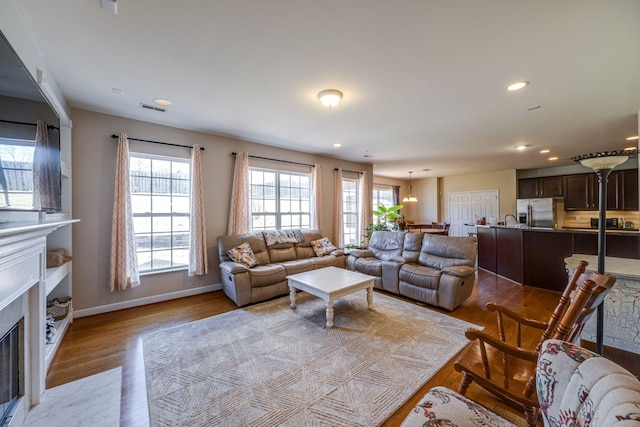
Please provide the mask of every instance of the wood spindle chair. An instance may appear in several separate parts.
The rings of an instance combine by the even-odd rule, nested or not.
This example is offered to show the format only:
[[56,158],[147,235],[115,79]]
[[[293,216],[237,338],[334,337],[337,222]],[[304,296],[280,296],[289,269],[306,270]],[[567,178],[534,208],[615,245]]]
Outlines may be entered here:
[[[546,338],[552,338],[573,341],[582,330],[586,322],[615,282],[615,277],[607,274],[584,273],[587,263],[582,261],[569,282],[548,322],[529,319],[496,304],[489,303],[487,309],[497,312],[498,326],[498,338],[485,332],[471,328],[466,331],[466,335],[470,342],[454,364],[455,369],[464,374],[457,392],[465,394],[471,382],[475,382],[509,404],[523,410],[528,426],[532,427],[536,425],[539,407],[535,390],[535,368],[541,344]],[[533,348],[522,348],[521,326],[531,327],[543,330],[540,342]],[[516,322],[515,343],[510,343],[505,329],[503,315]]]

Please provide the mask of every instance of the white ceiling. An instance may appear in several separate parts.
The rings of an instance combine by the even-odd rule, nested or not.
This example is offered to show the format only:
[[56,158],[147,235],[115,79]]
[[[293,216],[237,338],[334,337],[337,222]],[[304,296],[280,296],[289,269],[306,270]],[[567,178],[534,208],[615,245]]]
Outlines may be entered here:
[[[516,168],[521,169],[573,164],[570,156],[601,150],[624,148],[630,144],[624,138],[638,134],[638,112],[640,108],[640,0],[454,0],[262,0],[118,0],[118,16],[101,9],[99,0],[16,0],[60,87],[72,106],[136,119],[374,164],[374,174],[405,178],[411,169],[414,178]],[[326,88],[344,92],[343,103],[331,110],[322,107],[315,95]],[[174,102],[165,114],[141,109],[140,103],[151,104],[157,96]],[[532,83],[516,94],[504,90],[508,83],[522,79]],[[561,159],[550,163],[538,150],[548,148]],[[531,145],[524,154],[513,149],[518,143]],[[122,95],[114,95],[113,88],[122,89]]]

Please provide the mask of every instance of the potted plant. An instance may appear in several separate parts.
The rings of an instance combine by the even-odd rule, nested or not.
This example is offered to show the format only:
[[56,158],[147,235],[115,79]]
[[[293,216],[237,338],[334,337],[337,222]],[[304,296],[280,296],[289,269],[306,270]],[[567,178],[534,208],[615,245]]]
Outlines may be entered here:
[[365,235],[367,243],[374,231],[393,231],[393,228],[398,225],[397,221],[404,217],[397,212],[404,207],[401,205],[397,205],[387,208],[382,204],[379,205],[377,210],[373,211],[374,216],[378,217],[379,221],[376,223],[370,223],[365,229]]

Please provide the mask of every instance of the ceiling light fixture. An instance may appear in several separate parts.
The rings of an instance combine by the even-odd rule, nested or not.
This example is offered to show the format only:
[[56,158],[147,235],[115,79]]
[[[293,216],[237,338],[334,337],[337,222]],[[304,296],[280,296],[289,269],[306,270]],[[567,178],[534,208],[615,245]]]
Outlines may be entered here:
[[635,135],[637,136],[632,136],[625,139],[629,141],[634,140],[638,140],[639,138],[639,136]]
[[521,89],[529,85],[529,82],[527,81],[518,81],[508,85],[506,89],[509,91],[516,91]]
[[318,93],[318,98],[323,105],[328,108],[331,109],[339,104],[341,100],[343,95],[340,91],[332,89],[327,89],[329,90],[324,90]]
[[558,159],[558,157],[556,156],[551,156],[553,157],[549,157],[548,160],[553,161],[559,160]]
[[624,151],[629,151],[636,150],[636,147],[628,147],[624,148]]
[[343,145],[340,143],[335,143],[334,142],[333,147],[340,147]]
[[152,101],[158,105],[165,107],[168,107],[172,105],[172,102],[164,99],[158,98],[156,98]]
[[541,154],[545,154],[550,152],[550,150],[548,149],[544,149],[540,151]]
[[530,146],[523,144],[519,145],[514,148],[519,151],[523,151],[527,149]]
[[401,200],[404,202],[416,202],[418,201],[416,197],[412,195],[412,178],[411,180],[412,174],[411,176],[412,172],[411,170],[409,173],[410,180],[409,187],[409,195]]

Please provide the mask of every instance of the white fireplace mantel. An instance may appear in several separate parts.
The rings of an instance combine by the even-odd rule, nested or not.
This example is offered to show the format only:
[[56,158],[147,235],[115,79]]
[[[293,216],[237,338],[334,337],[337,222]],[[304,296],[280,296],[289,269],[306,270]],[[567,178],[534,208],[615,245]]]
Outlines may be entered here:
[[0,224],[0,316],[5,308],[21,297],[26,298],[27,302],[24,317],[24,354],[23,358],[24,368],[24,395],[18,404],[11,425],[14,419],[19,426],[31,406],[38,403],[45,388],[46,367],[45,362],[45,344],[46,280],[46,262],[47,236],[59,228],[80,221],[72,219],[61,220],[47,221],[9,222]]

